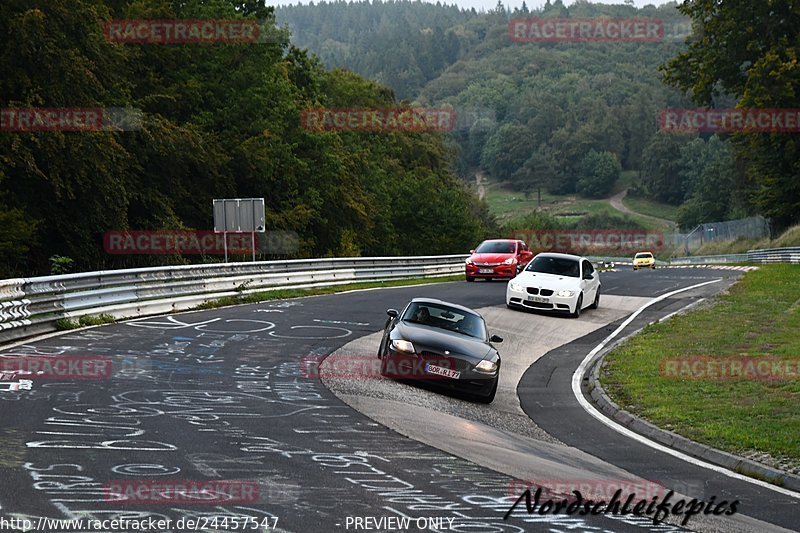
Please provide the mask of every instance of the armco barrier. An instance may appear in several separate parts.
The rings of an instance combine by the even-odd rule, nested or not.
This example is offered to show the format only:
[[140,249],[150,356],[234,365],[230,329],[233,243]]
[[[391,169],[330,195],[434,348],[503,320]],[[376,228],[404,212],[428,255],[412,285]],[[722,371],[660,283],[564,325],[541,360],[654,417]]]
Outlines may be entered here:
[[800,264],[800,247],[788,247],[786,248],[762,249],[750,250],[746,253],[740,254],[714,255],[708,256],[698,256],[675,258],[670,261],[670,264],[677,265],[702,264],[729,263],[783,263]]
[[747,253],[743,254],[714,255],[706,256],[696,256],[675,258],[671,260],[669,264],[674,265],[692,265],[707,264],[730,263],[744,263],[751,262]]
[[336,258],[177,266],[89,272],[76,274],[0,280],[0,343],[56,330],[56,323],[59,319],[104,314],[119,318],[130,318],[147,315],[168,313],[191,308],[212,299],[256,292],[289,288],[304,288],[352,283],[423,277],[440,277],[464,272],[465,255],[353,258]]
[[788,247],[790,248],[766,249],[750,250],[747,254],[749,262],[770,263],[783,263],[800,264],[800,247]]

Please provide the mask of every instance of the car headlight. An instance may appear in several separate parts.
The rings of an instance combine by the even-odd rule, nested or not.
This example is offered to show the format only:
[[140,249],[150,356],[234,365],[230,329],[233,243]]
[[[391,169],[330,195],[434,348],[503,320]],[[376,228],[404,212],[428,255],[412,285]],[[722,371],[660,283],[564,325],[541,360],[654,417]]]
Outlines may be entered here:
[[556,293],[556,296],[561,297],[565,297],[565,298],[569,297],[573,297],[575,293],[575,291],[565,290],[561,290]]
[[467,258],[466,260],[466,264],[468,265],[472,265],[473,264],[473,260],[472,262],[471,258]]
[[519,283],[513,281],[509,283],[509,288],[513,291],[519,292],[523,292],[524,290],[523,286]]
[[410,353],[414,353],[415,351],[413,344],[410,341],[399,339],[392,341],[392,347],[396,350],[405,352]]
[[515,258],[511,257],[513,258],[509,258],[503,261],[503,264],[509,265],[514,263],[515,262]]
[[487,372],[494,372],[497,368],[497,364],[493,362],[487,360],[483,360],[477,364],[476,367],[477,370]]

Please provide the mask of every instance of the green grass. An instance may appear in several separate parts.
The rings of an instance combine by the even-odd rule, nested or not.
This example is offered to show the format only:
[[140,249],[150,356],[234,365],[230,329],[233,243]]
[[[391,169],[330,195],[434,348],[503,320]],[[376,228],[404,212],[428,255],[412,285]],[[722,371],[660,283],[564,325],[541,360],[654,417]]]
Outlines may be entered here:
[[800,466],[800,382],[797,378],[784,381],[676,379],[663,376],[660,369],[662,361],[679,356],[768,356],[782,358],[797,358],[800,352],[800,265],[764,265],[759,270],[750,272],[727,293],[715,298],[714,305],[650,326],[606,356],[600,379],[607,392],[623,408],[660,426],[692,439],[735,454],[746,454],[756,451],[768,453],[772,458]]
[[113,316],[106,314],[102,314],[98,316],[83,316],[79,318],[78,322],[80,326],[90,326],[107,324],[116,322]]
[[67,318],[58,319],[55,324],[56,329],[59,331],[69,330],[87,326],[93,326],[107,324],[116,322],[116,320],[113,316],[106,314],[101,314],[96,316],[88,315],[79,317],[78,320]]
[[[542,206],[538,206],[536,192],[531,193],[527,199],[523,193],[511,189],[505,184],[493,182],[488,179],[484,182],[486,193],[485,200],[491,214],[495,216],[501,225],[517,220],[539,209],[555,216],[561,221],[568,224],[577,222],[581,218],[588,215],[606,215],[623,216],[623,214],[613,208],[607,199],[594,199],[584,198],[577,195],[554,195],[542,191]],[[631,216],[642,228],[654,231],[665,231],[668,226],[644,217]],[[619,181],[632,179],[627,171]]]
[[645,198],[634,197],[626,196],[623,200],[623,204],[630,209],[638,213],[656,217],[676,222],[679,206],[668,204]]
[[456,274],[451,276],[432,278],[419,278],[387,281],[381,282],[362,282],[342,285],[301,289],[280,289],[220,298],[199,305],[194,308],[198,310],[211,309],[228,306],[256,303],[267,301],[294,298],[306,296],[330,294],[353,290],[383,287],[396,287],[421,284],[438,283],[461,281],[465,279],[463,274]]
[[56,330],[60,331],[64,331],[74,329],[81,327],[78,322],[71,319],[65,318],[60,318],[55,323]]

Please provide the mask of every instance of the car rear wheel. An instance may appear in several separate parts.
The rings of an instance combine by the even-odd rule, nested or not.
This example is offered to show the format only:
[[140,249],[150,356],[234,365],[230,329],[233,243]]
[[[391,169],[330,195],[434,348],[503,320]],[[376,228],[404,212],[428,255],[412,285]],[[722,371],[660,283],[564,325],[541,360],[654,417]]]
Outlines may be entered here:
[[583,298],[583,294],[580,294],[576,304],[575,311],[570,315],[574,318],[578,318],[580,317]]
[[494,399],[496,395],[499,379],[499,375],[494,381],[493,388],[488,396],[475,396],[474,398],[477,402],[485,404],[491,403]]

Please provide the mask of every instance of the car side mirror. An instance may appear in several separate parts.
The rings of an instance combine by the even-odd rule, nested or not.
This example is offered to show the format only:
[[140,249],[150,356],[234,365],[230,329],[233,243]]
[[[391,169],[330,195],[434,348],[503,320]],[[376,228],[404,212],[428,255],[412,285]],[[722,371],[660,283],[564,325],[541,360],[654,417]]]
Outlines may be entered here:
[[503,338],[496,335],[492,335],[490,338],[490,342],[499,343],[503,342]]
[[386,310],[386,314],[391,318],[396,318],[399,316],[399,312],[395,309],[391,309],[391,308]]
[[475,250],[473,249],[468,253],[473,254],[475,253]]

